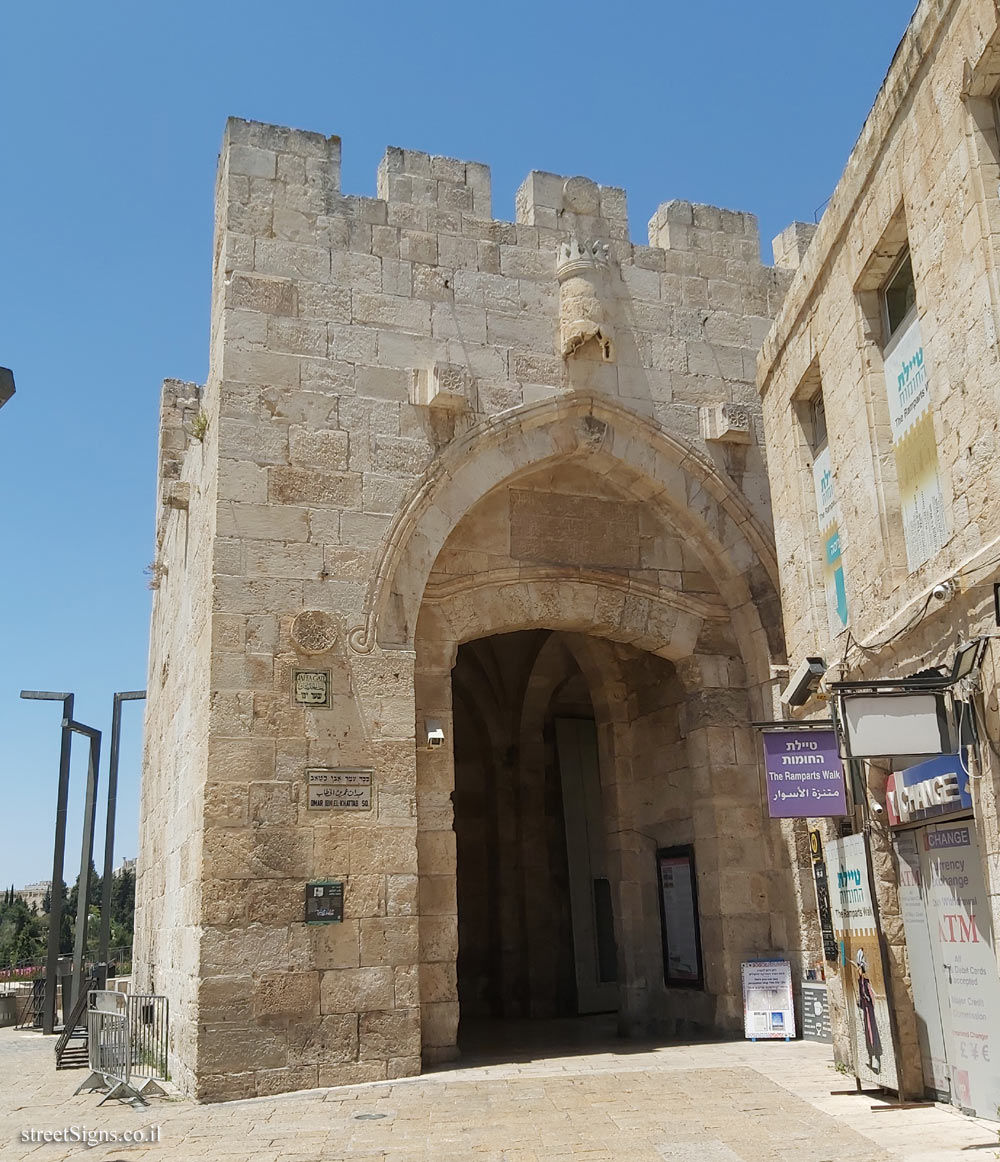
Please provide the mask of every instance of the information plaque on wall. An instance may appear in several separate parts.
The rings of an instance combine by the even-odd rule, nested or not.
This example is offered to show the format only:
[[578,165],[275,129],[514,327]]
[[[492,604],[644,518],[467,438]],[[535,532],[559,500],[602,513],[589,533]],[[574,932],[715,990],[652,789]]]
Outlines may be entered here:
[[308,789],[308,809],[313,810],[368,811],[372,808],[373,774],[371,768],[310,768],[306,770]]
[[331,670],[305,670],[295,669],[293,673],[293,681],[292,685],[293,701],[297,704],[319,709],[330,708]]
[[657,853],[657,868],[661,913],[665,983],[670,987],[680,986],[698,988],[702,987],[703,981],[693,848],[689,846],[660,849]]
[[336,923],[343,921],[344,907],[344,881],[311,881],[306,885],[305,906],[305,922],[309,924]]

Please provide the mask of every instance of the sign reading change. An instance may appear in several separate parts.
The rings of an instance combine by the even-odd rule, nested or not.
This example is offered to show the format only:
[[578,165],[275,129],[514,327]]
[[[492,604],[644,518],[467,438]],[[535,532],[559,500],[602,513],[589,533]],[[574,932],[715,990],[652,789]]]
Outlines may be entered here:
[[308,796],[308,806],[309,810],[318,809],[368,811],[372,806],[373,774],[371,768],[311,768],[307,770]]

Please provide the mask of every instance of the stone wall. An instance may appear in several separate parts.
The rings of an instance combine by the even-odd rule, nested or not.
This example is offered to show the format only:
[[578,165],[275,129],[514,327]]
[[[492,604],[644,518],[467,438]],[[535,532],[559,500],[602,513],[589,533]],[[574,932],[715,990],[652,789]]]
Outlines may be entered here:
[[[997,276],[1000,211],[995,93],[1000,79],[1000,42],[995,5],[977,0],[923,1],[915,14],[818,229],[796,225],[775,241],[775,257],[796,271],[789,292],[758,360],[758,379],[764,408],[785,628],[790,662],[821,654],[832,667],[830,678],[852,679],[909,675],[932,666],[950,665],[957,640],[995,631],[991,596],[1000,549],[997,381],[999,370],[1000,283]],[[907,563],[884,374],[886,338],[877,291],[906,244],[912,259],[947,528],[945,545],[912,572]],[[832,635],[823,591],[807,399],[822,387],[846,580],[850,630]],[[870,824],[879,901],[893,973],[906,1086],[913,1092],[922,1088],[907,963],[888,833],[877,820]],[[995,907],[1000,846],[996,817],[997,767],[994,748],[983,745],[984,777],[976,783],[976,815]],[[995,651],[984,669],[985,713],[991,735],[997,737]],[[870,798],[884,800],[885,772],[872,768],[868,776]],[[950,601],[940,602],[929,595],[940,582],[954,587]],[[806,712],[828,713],[814,702]]]
[[[140,970],[165,991],[180,990],[176,1075],[207,1100],[398,1076],[454,1049],[458,1016],[450,674],[459,642],[514,629],[567,628],[684,660],[701,640],[711,658],[691,671],[700,691],[715,690],[721,718],[702,711],[687,740],[701,772],[700,833],[708,844],[703,873],[715,962],[705,1019],[734,1025],[740,952],[767,944],[779,913],[791,944],[799,928],[781,900],[762,914],[755,880],[785,848],[764,833],[741,871],[723,868],[722,841],[758,794],[746,718],[772,713],[770,663],[783,657],[753,361],[788,279],[762,263],[752,215],[669,201],[652,218],[649,247],[630,242],[624,192],[582,179],[533,172],[517,194],[516,222],[494,220],[486,166],[390,148],[379,170],[376,199],[341,195],[339,138],[231,120],[220,160],[210,374],[185,472],[204,462],[186,522],[163,539],[151,662],[184,648],[199,666],[150,683],[140,920]],[[372,812],[330,814],[306,809],[306,767],[372,767],[376,786]],[[182,896],[190,937],[172,978],[158,976],[158,947],[179,938],[181,916],[160,887],[180,852],[193,888]],[[346,883],[344,923],[310,927],[303,922],[303,885],[315,877]],[[498,486],[516,514],[510,540],[491,538],[489,519],[466,544],[448,538],[478,503],[488,513]],[[622,897],[641,896],[648,840],[619,838]],[[329,707],[311,710],[291,697],[296,668],[329,672]],[[649,990],[637,968],[628,979],[634,1020],[650,1018]],[[526,488],[520,478],[559,466],[561,488]],[[443,721],[448,746],[425,750],[424,719]],[[625,744],[629,720],[608,707],[603,731]],[[190,743],[173,735],[191,716],[199,725]],[[736,704],[722,697],[733,679],[743,690]]]

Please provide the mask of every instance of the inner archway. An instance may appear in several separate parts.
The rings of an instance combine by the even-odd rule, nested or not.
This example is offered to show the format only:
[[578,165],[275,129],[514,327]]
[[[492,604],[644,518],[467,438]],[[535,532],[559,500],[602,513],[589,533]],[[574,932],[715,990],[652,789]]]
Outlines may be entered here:
[[458,991],[463,1033],[469,1022],[490,1018],[552,1018],[618,1011],[618,960],[608,842],[609,812],[602,793],[597,720],[589,688],[565,635],[535,629],[471,641],[460,648],[453,674],[453,700],[458,927]]

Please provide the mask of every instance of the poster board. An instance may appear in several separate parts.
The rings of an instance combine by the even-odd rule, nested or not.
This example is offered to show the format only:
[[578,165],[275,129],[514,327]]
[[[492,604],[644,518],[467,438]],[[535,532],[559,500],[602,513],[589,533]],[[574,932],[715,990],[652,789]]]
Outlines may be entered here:
[[893,451],[896,464],[905,544],[909,572],[914,572],[946,543],[948,536],[933,419],[927,362],[918,318],[915,309],[911,318],[893,337],[884,354],[884,372],[890,418]]
[[796,1036],[793,993],[790,962],[782,959],[755,959],[743,962],[741,968],[743,996],[745,1037],[750,1040],[773,1039],[788,1040]]
[[826,856],[834,937],[839,949],[838,970],[843,984],[846,1017],[855,1075],[867,1087],[883,1087],[898,1091],[899,1087],[882,952],[872,892],[868,857],[864,835],[852,835],[827,843]]
[[670,987],[703,988],[703,972],[697,902],[697,890],[693,846],[687,845],[657,850],[657,879],[660,903],[665,983]]

